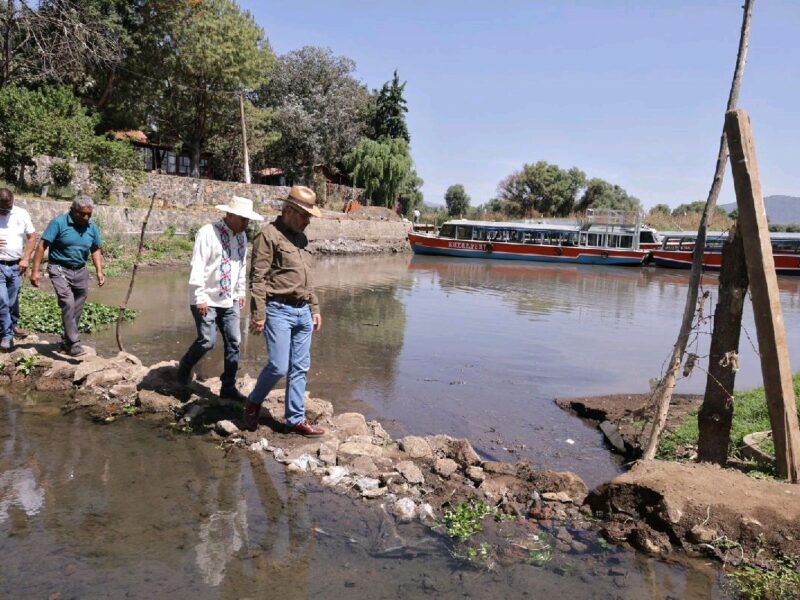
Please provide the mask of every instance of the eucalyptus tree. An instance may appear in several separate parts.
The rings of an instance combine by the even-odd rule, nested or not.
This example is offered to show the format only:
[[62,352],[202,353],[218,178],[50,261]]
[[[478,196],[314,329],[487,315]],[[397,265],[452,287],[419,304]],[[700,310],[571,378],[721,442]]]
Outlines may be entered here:
[[444,197],[449,216],[456,216],[465,214],[469,207],[470,197],[466,192],[463,185],[459,184],[448,186]]
[[356,147],[364,133],[364,121],[368,100],[368,88],[354,77],[356,65],[350,58],[334,55],[329,49],[307,46],[278,57],[270,83],[258,91],[256,102],[259,106],[271,108],[274,112],[274,126],[280,137],[276,143],[266,150],[264,160],[280,167],[295,180],[310,182],[312,178],[312,168],[321,163],[336,171],[342,164],[346,155]]

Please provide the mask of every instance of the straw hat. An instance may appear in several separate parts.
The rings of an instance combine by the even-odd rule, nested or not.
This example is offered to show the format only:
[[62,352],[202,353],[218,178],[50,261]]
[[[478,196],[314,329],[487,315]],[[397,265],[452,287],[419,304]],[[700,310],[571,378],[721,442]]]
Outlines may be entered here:
[[292,187],[285,201],[289,204],[306,212],[315,217],[321,217],[321,213],[316,204],[316,195],[314,191],[307,187],[298,185]]
[[216,205],[215,208],[224,212],[234,214],[255,221],[261,221],[265,218],[253,210],[253,204],[252,200],[246,198],[235,196],[232,197],[228,204],[220,205]]

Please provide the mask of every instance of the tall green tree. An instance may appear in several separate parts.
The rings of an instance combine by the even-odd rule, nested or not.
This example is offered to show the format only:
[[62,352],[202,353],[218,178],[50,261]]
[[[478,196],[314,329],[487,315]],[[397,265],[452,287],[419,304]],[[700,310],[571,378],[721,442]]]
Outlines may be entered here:
[[311,183],[313,165],[324,164],[335,171],[343,161],[345,156],[355,148],[364,133],[364,120],[368,102],[367,88],[354,77],[355,63],[349,58],[335,55],[328,49],[308,46],[279,57],[270,83],[259,90],[256,104],[274,109],[275,128],[280,135],[278,142],[266,150],[264,160],[270,164],[279,166],[295,180]]
[[585,211],[590,208],[602,208],[629,211],[641,211],[641,202],[636,198],[628,194],[624,189],[617,185],[612,184],[600,178],[592,178],[588,182],[584,191],[576,206],[576,210],[581,211]]
[[397,70],[395,70],[391,81],[386,82],[378,93],[374,95],[372,111],[370,120],[371,124],[369,137],[376,140],[386,137],[394,139],[402,139],[410,143],[410,137],[407,126],[405,116],[408,111],[407,103],[403,95],[407,82],[400,82]]
[[217,127],[230,125],[231,120],[226,118],[238,105],[238,93],[256,89],[266,82],[275,59],[263,32],[249,12],[243,11],[231,0],[177,0],[171,3],[154,0],[144,5],[136,36],[139,52],[131,58],[131,64],[142,85],[141,92],[123,112],[138,112],[140,121],[148,128],[151,140],[189,150],[192,176],[199,176],[199,162],[201,151],[214,136],[221,134]]
[[535,210],[542,214],[552,216],[565,216],[572,212],[577,195],[585,185],[586,177],[583,171],[575,167],[564,171],[556,165],[542,161],[532,164],[525,164],[521,170],[514,173],[502,181],[498,187],[498,195],[501,200],[505,200],[517,205],[519,214],[528,216]]
[[445,194],[445,202],[449,215],[453,216],[457,216],[465,214],[469,208],[470,198],[466,192],[464,186],[460,184],[456,184],[448,187]]
[[666,204],[660,203],[662,204],[657,204],[652,207],[649,212],[650,215],[662,214],[666,215],[670,215],[671,211],[670,207]]
[[421,190],[424,180],[419,176],[413,167],[406,182],[402,187],[397,198],[401,208],[401,214],[407,217],[411,217],[414,210],[422,208],[424,201],[424,196]]
[[380,141],[363,138],[353,151],[345,158],[355,187],[363,187],[368,198],[382,206],[393,206],[401,190],[411,176],[412,163],[407,142],[403,139],[384,139]]

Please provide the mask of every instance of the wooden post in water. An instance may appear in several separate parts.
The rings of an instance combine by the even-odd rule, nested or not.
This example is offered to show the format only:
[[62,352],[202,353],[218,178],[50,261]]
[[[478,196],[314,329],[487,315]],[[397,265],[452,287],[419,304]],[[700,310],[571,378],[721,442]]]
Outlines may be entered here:
[[751,293],[765,390],[776,453],[777,470],[779,474],[794,483],[800,482],[800,430],[779,293],[750,120],[744,109],[727,111],[725,127],[730,151],[730,159],[736,193],[740,227],[742,234]]

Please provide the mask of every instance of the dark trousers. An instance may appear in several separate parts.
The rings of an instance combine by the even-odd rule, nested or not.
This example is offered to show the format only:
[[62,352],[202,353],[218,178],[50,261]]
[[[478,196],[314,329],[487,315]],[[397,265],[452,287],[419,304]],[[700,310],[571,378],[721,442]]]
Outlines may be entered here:
[[79,323],[88,292],[89,272],[85,266],[75,269],[49,263],[47,270],[48,275],[55,290],[61,312],[64,330],[63,339],[69,347],[80,342]]
[[224,345],[224,368],[221,378],[221,387],[222,391],[235,389],[240,353],[239,349],[241,337],[240,328],[240,311],[238,299],[235,299],[232,307],[226,308],[208,306],[206,317],[200,315],[195,305],[190,306],[197,330],[197,337],[181,360],[178,368],[182,374],[188,375],[199,360],[216,345],[217,330],[221,331]]

